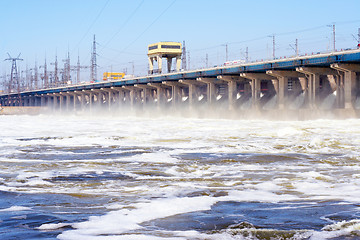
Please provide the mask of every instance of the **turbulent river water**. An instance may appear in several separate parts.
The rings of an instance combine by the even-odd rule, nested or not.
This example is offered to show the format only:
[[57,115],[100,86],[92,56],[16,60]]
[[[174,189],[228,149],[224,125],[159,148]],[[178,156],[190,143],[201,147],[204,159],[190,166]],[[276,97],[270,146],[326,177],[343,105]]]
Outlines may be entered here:
[[116,239],[295,239],[360,239],[360,120],[267,121],[263,120],[236,120],[163,117],[151,118],[108,116],[46,115],[24,116],[0,116],[0,239],[67,239],[71,240]]

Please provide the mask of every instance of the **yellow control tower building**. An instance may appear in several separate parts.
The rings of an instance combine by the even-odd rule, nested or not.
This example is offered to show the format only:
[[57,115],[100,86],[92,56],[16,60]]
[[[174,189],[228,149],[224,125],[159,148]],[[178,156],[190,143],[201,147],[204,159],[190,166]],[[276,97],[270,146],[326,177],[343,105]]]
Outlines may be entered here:
[[[149,73],[152,74],[155,72],[162,73],[162,58],[167,58],[167,62],[168,72],[171,72],[172,59],[176,57],[176,71],[180,71],[181,59],[182,51],[182,47],[181,43],[175,42],[157,42],[159,43],[150,44],[148,47],[149,70]],[[154,70],[154,62],[155,60],[158,64],[158,70]]]

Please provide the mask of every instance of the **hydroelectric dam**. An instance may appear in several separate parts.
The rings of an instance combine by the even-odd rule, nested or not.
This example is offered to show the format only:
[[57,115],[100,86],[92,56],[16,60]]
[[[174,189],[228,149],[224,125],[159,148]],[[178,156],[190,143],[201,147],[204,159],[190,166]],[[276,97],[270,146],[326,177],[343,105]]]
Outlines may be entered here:
[[92,111],[99,108],[120,112],[124,109],[161,109],[161,111],[186,110],[207,112],[221,116],[228,115],[238,117],[257,117],[264,116],[286,118],[290,116],[300,119],[329,116],[337,118],[360,117],[360,49],[286,58],[214,67],[210,68],[161,74],[156,74],[119,80],[90,83],[0,95],[0,102],[1,106],[30,107],[43,107],[51,111]]

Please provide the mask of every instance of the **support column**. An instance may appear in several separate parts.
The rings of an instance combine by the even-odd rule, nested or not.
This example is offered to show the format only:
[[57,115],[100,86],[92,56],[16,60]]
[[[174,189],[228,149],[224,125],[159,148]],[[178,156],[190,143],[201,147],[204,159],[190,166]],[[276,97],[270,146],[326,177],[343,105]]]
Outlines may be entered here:
[[176,71],[179,72],[181,67],[181,56],[177,56],[176,59]]
[[287,102],[286,97],[287,99],[288,93],[288,82],[289,78],[293,77],[294,78],[304,77],[305,75],[301,73],[293,71],[277,70],[270,70],[265,73],[278,79],[273,81],[278,98],[278,106],[280,110],[282,110],[286,108]]
[[131,108],[134,108],[136,103],[137,97],[137,93],[139,90],[139,88],[137,88],[134,86],[122,86],[123,89],[130,91],[130,104]]
[[112,92],[111,88],[102,88],[100,89],[104,92],[102,93],[107,93],[103,95],[105,95],[105,98],[107,102],[108,109],[111,110],[111,109],[113,102],[113,90]]
[[271,77],[268,75],[261,73],[241,73],[240,76],[241,77],[251,80],[252,99],[252,105],[253,109],[259,110],[260,108],[260,103],[261,85],[261,80],[267,80],[272,81],[273,79],[273,77]]
[[168,73],[172,72],[171,71],[172,62],[172,58],[170,57],[167,58],[167,63]]
[[356,64],[343,64],[337,63],[335,64],[331,64],[331,68],[335,69],[343,73],[343,96],[344,105],[345,109],[350,109],[354,108],[354,103],[356,99],[357,92],[356,85],[356,73],[360,73],[360,66]]
[[134,86],[140,89],[141,89],[142,93],[143,93],[142,98],[143,105],[144,107],[148,107],[149,104],[154,102],[154,97],[152,93],[157,88],[148,85],[146,84],[135,84]]
[[228,104],[229,110],[234,110],[235,108],[236,97],[238,92],[237,89],[237,83],[240,82],[246,81],[245,79],[240,77],[240,76],[235,75],[229,76],[224,75],[220,75],[216,77],[220,80],[226,81],[228,84]]
[[297,70],[296,71],[306,75],[307,83],[307,89],[306,93],[307,97],[308,105],[311,109],[317,108],[318,104],[323,100],[319,98],[320,86],[320,75],[335,75],[339,74],[336,71],[329,68],[309,67],[299,67],[295,69]]
[[212,104],[216,102],[216,92],[217,88],[216,84],[223,84],[226,82],[216,78],[205,78],[201,77],[196,79],[197,81],[202,82],[207,84],[207,102],[210,104]]
[[181,101],[181,87],[184,87],[185,85],[177,81],[163,81],[162,84],[169,86],[172,88],[172,106],[175,108]]
[[97,105],[100,107],[102,107],[103,103],[103,90],[99,89],[92,89],[90,90],[94,93],[92,94],[97,97]]
[[[82,109],[85,109],[85,104],[86,104],[89,111],[91,112],[92,110],[92,102],[93,92],[88,90],[83,90],[81,91],[82,99],[82,105],[83,103]],[[85,98],[88,97],[87,99]],[[87,101],[88,98],[88,103]]]
[[46,105],[46,98],[43,93],[42,95],[41,93],[41,97],[40,106],[43,107]]
[[162,72],[162,56],[160,55],[161,56],[157,56],[158,67],[160,75]]
[[61,103],[62,106],[64,103],[63,103],[65,100],[65,104],[66,105],[61,107],[62,111],[64,109],[67,111],[71,110],[70,109],[70,100],[71,96],[67,93],[62,92],[59,94],[61,94],[60,96],[63,102]]
[[117,97],[117,99],[118,107],[122,107],[124,104],[125,100],[124,100],[126,97],[126,92],[125,94],[126,90],[124,88],[120,87],[111,87],[111,89],[118,92]]
[[23,99],[24,106],[27,106],[25,105],[30,106],[34,106],[35,104],[34,98],[36,97],[30,95],[30,96],[27,97],[27,99]]
[[154,68],[154,58],[152,57],[150,57],[148,58],[149,62],[149,74],[153,74],[154,70],[153,72]]
[[60,111],[63,111],[64,107],[64,96],[63,96],[59,94],[58,96],[59,98],[59,107]]
[[23,97],[23,105],[26,106],[30,106],[30,98],[32,97],[28,96],[27,97]]
[[189,108],[192,109],[194,108],[195,103],[197,103],[198,91],[197,87],[200,86],[204,85],[205,84],[199,81],[193,80],[188,80],[180,79],[179,82],[188,86],[189,91],[188,92],[189,104]]
[[[73,93],[74,103],[73,101],[74,105],[74,110],[76,110],[77,103],[78,99],[80,103],[80,110],[83,110],[84,108],[84,102],[85,94],[82,92],[76,91],[76,89]],[[80,96],[80,100],[79,98]]]
[[158,108],[161,108],[165,103],[165,94],[166,86],[161,83],[149,83],[146,85],[153,87],[157,88],[156,89],[157,97],[157,104]]

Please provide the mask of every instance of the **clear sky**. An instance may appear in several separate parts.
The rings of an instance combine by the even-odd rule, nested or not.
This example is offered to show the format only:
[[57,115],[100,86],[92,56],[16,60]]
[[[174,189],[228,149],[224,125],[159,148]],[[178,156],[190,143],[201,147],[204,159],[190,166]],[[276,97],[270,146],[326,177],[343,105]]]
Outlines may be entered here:
[[[136,76],[146,74],[148,68],[147,45],[160,41],[185,41],[191,68],[219,65],[226,61],[226,43],[228,47],[228,60],[244,59],[247,47],[249,60],[266,59],[272,57],[273,40],[272,36],[275,35],[275,56],[280,57],[294,55],[295,42],[297,38],[300,54],[332,50],[332,23],[336,28],[336,49],[356,48],[360,23],[360,0],[303,0],[299,1],[291,0],[220,0],[60,0],[0,0],[0,71],[10,73],[11,63],[3,61],[7,56],[7,51],[14,58],[20,53],[24,61],[19,64],[20,70],[25,70],[26,65],[33,69],[36,60],[39,66],[44,64],[45,55],[48,63],[53,62],[57,53],[61,67],[69,49],[72,65],[76,65],[78,54],[82,65],[90,65],[92,38],[96,34],[97,48],[98,78],[105,71],[120,71],[127,70],[131,75],[133,62]],[[88,81],[89,71],[84,70],[81,77]],[[50,71],[54,66],[48,66]]]

